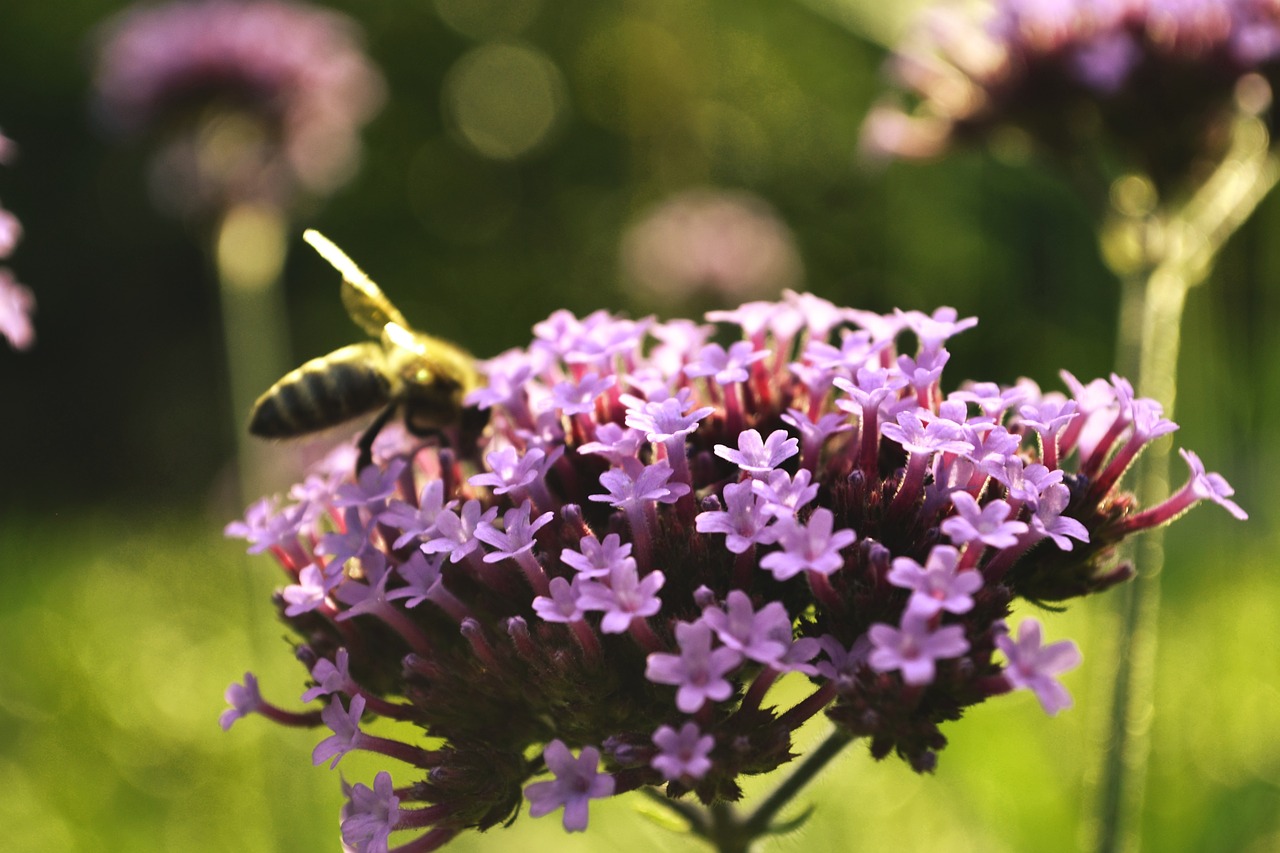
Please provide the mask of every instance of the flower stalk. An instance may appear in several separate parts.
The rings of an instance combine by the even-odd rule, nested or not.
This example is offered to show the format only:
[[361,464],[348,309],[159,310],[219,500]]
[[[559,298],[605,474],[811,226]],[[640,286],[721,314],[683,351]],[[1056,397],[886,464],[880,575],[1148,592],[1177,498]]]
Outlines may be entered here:
[[[1182,321],[1189,291],[1207,278],[1219,251],[1280,179],[1280,161],[1272,149],[1265,124],[1249,107],[1247,93],[1263,82],[1254,79],[1238,86],[1238,114],[1233,124],[1232,143],[1221,164],[1181,209],[1169,214],[1144,216],[1139,228],[1163,234],[1163,240],[1134,240],[1130,245],[1146,244],[1145,276],[1133,273],[1132,267],[1107,251],[1104,231],[1104,254],[1124,283],[1117,360],[1138,374],[1138,391],[1162,403],[1167,416],[1174,416]],[[1141,568],[1137,580],[1123,590],[1117,601],[1119,620],[1116,648],[1124,650],[1117,663],[1101,778],[1097,792],[1095,850],[1101,853],[1136,848],[1133,825],[1141,812],[1149,752],[1150,708],[1153,696],[1164,549],[1162,528],[1135,543],[1135,563]],[[1169,441],[1155,441],[1139,461],[1137,493],[1152,506],[1169,494]]]

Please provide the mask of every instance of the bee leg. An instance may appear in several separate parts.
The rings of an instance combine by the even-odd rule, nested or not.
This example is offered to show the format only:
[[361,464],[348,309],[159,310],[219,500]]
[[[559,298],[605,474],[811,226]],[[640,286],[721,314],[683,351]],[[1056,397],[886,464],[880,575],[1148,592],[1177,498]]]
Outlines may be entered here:
[[425,440],[434,438],[440,448],[449,448],[451,444],[448,433],[443,429],[438,426],[420,426],[407,421],[406,426],[411,434],[417,437]]
[[398,406],[393,402],[384,408],[362,434],[357,443],[359,453],[356,466],[356,477],[364,468],[372,464],[372,445],[378,434],[394,415]]

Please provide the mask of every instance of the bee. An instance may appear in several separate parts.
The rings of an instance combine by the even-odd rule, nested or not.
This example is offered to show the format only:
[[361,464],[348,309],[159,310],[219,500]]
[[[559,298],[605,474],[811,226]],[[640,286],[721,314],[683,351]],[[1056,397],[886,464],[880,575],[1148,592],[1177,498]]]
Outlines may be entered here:
[[348,345],[307,362],[282,377],[254,403],[249,425],[250,434],[266,438],[290,438],[326,429],[378,410],[378,414],[358,439],[357,473],[372,462],[372,444],[379,431],[401,410],[408,430],[417,436],[444,436],[444,430],[459,426],[476,431],[479,410],[465,407],[464,397],[483,383],[473,356],[456,345],[413,329],[382,291],[341,249],[315,230],[307,230],[303,238],[342,274],[341,300],[350,318],[376,340]]

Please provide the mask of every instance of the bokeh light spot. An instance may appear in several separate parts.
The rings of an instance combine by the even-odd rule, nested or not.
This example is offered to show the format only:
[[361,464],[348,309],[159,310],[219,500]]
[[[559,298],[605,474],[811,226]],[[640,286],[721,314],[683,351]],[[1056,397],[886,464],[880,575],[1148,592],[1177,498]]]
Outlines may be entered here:
[[547,140],[562,119],[567,107],[564,79],[555,64],[541,52],[524,45],[494,43],[479,47],[462,57],[449,72],[444,83],[444,104],[446,116],[456,134],[477,152],[491,159],[514,160],[530,153]]

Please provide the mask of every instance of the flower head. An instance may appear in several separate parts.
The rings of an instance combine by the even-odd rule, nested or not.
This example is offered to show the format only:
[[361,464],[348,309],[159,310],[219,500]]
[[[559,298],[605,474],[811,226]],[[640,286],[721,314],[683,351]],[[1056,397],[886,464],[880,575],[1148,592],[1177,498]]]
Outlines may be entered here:
[[[160,5],[138,5],[109,20],[100,33],[96,72],[97,110],[106,125],[126,135],[178,125],[182,131],[170,139],[156,166],[171,185],[162,201],[192,212],[240,201],[286,202],[298,191],[326,194],[349,178],[359,154],[358,130],[377,111],[383,97],[381,77],[360,50],[354,24],[340,14],[294,0],[174,0]],[[210,158],[209,145],[220,145],[221,158]]]
[[[974,324],[949,310],[872,315],[794,294],[707,317],[733,326],[743,339],[724,349],[681,327],[559,312],[537,327],[530,349],[488,362],[490,427],[467,446],[388,445],[376,465],[339,483],[317,478],[292,493],[295,502],[261,501],[227,531],[277,558],[286,576],[276,607],[302,638],[309,700],[327,703],[319,713],[293,717],[260,701],[253,683],[232,691],[228,722],[248,713],[329,726],[314,760],[335,763],[353,749],[395,757],[399,778],[351,788],[343,834],[373,850],[391,829],[419,831],[426,850],[469,828],[489,828],[510,818],[526,797],[537,815],[563,808],[566,829],[585,829],[589,801],[650,785],[713,802],[745,773],[765,772],[790,759],[793,729],[821,710],[880,757],[896,752],[918,770],[933,768],[946,724],[970,705],[1025,685],[1052,708],[1065,707],[1052,679],[1070,657],[1025,631],[1015,644],[1003,626],[1014,598],[1057,602],[1103,589],[1125,577],[1112,564],[1116,543],[1208,499],[1232,510],[1230,487],[1188,454],[1192,481],[1166,503],[1143,511],[1118,485],[1132,457],[1167,426],[1115,380],[1109,396],[1076,382],[1083,400],[979,382],[945,394],[948,339]],[[808,680],[808,697],[790,708],[773,708],[764,695],[782,675]],[[895,350],[904,331],[918,344],[910,359]],[[1047,439],[1019,441],[1034,419]],[[758,356],[773,352],[798,353],[796,362]],[[394,726],[362,726],[374,716],[400,723]]]
[[1266,2],[1203,0],[1116,2],[1092,0],[996,0],[979,6],[937,4],[925,12],[891,59],[889,72],[898,90],[873,109],[863,129],[863,148],[872,155],[917,159],[938,155],[954,142],[992,137],[999,129],[1013,127],[1025,132],[1046,151],[1059,155],[1080,149],[1083,134],[1100,133],[1136,168],[1149,175],[1162,187],[1187,176],[1194,161],[1212,150],[1221,120],[1230,113],[1236,83],[1247,74],[1258,72],[1275,88],[1280,47],[1280,19]]

